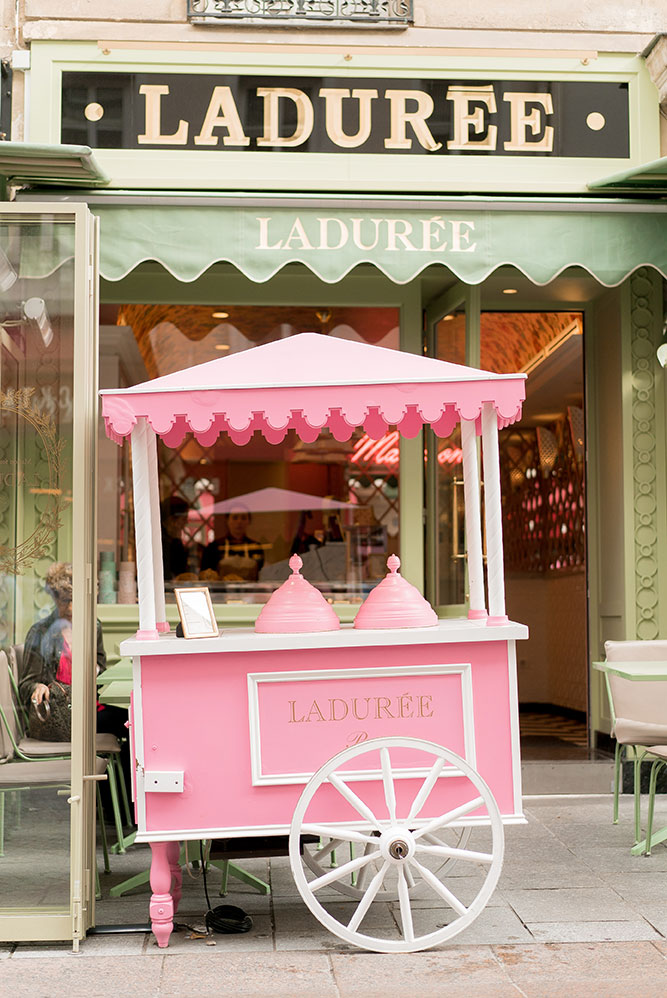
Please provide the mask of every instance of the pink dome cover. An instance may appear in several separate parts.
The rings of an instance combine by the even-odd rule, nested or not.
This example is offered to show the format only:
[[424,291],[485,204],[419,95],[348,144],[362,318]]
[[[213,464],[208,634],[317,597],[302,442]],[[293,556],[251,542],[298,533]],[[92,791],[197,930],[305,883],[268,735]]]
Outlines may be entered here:
[[360,608],[354,622],[354,628],[367,629],[402,628],[437,626],[438,620],[435,611],[417,589],[399,574],[400,560],[396,555],[390,555],[387,561],[387,565],[390,571],[382,581],[370,593]]
[[293,573],[271,596],[257,618],[255,625],[255,631],[263,633],[289,633],[325,631],[339,629],[340,623],[336,613],[320,592],[299,573],[303,563],[299,555],[293,555],[288,562]]

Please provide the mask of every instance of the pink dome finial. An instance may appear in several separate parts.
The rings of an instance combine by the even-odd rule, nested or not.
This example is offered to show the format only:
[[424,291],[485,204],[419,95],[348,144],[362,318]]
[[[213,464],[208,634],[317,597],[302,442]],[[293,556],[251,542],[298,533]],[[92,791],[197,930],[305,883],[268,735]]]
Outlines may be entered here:
[[292,569],[293,573],[298,575],[303,565],[303,562],[301,558],[298,554],[293,554],[289,560],[289,567]]
[[400,558],[396,555],[392,553],[387,560],[387,566],[392,573],[396,573],[400,567]]

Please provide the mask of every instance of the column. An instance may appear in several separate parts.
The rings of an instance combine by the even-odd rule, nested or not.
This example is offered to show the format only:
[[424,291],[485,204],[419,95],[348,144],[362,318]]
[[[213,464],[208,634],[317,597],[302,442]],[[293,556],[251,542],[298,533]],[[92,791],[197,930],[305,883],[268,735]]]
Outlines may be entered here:
[[487,562],[488,603],[489,615],[487,622],[491,626],[506,623],[508,619],[505,610],[505,599],[500,476],[497,415],[493,403],[484,403],[482,410],[482,430],[485,506],[485,527]]
[[461,425],[465,511],[465,521],[468,577],[470,600],[468,615],[469,619],[484,619],[488,616],[485,604],[482,544],[479,471],[475,422],[461,419]]
[[152,534],[153,572],[154,593],[155,597],[156,627],[159,633],[169,632],[170,626],[166,621],[164,582],[164,574],[160,509],[159,478],[156,434],[148,424],[146,428],[149,481],[149,491]]
[[153,541],[151,517],[148,438],[147,433],[148,428],[145,419],[140,419],[131,434],[136,555],[137,565],[137,580],[139,611],[139,629],[136,635],[138,639],[157,639],[159,635],[156,624],[155,592],[153,554]]

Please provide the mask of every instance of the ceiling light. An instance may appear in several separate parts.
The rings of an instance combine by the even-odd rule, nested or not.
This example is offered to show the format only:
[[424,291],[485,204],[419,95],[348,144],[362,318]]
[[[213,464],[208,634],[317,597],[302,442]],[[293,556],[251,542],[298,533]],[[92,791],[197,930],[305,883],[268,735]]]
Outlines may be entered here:
[[503,289],[502,293],[505,294],[516,294],[518,289],[512,288],[505,288],[507,289]]
[[212,317],[216,319],[225,319],[229,317],[229,313],[224,311],[217,311],[212,313]]
[[22,306],[24,318],[32,323],[39,331],[45,347],[49,347],[54,337],[54,333],[46,308],[44,299],[37,297],[31,297],[24,302]]
[[456,317],[452,314],[448,314],[443,317],[443,321],[451,321]]
[[215,345],[215,349],[219,351],[224,351],[229,350],[230,347],[229,344],[221,343]]

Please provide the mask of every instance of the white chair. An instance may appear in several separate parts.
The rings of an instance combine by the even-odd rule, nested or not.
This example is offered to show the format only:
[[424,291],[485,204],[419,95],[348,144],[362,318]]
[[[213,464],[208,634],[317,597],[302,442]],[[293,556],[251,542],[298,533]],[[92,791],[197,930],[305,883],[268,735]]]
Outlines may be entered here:
[[[641,763],[646,760],[653,760],[650,747],[667,744],[667,681],[636,681],[605,673],[613,725],[611,734],[616,740],[614,782],[614,823],[618,823],[618,801],[620,785],[620,769],[622,753],[632,747],[634,767],[634,821],[635,843],[640,841],[640,785]],[[637,640],[615,641],[605,641],[605,655],[608,662],[667,661],[667,640]]]

